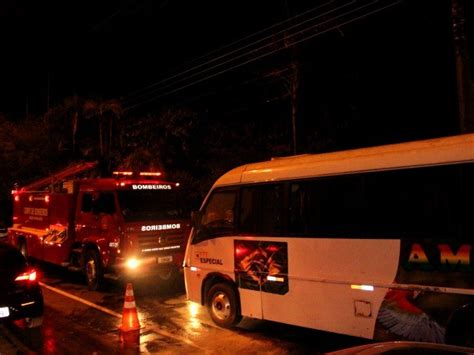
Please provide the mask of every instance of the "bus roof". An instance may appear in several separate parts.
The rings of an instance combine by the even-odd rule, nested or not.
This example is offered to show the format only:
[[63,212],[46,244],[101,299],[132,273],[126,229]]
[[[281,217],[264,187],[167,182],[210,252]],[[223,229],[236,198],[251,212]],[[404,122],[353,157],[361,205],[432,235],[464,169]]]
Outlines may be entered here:
[[327,153],[319,154],[308,154],[278,158],[267,161],[249,164],[238,167],[221,176],[215,183],[213,187],[241,184],[286,180],[372,171],[444,164],[460,162],[474,161],[474,133],[454,136],[424,140],[365,148]]

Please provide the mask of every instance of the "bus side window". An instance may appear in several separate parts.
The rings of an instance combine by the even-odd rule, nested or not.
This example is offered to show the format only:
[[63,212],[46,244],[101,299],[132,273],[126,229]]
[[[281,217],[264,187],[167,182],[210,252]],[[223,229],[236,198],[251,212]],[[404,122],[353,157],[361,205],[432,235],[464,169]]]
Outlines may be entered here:
[[258,196],[255,188],[243,188],[241,192],[240,219],[239,227],[239,231],[243,233],[255,234],[258,230],[258,211],[259,209]]
[[306,223],[305,208],[307,196],[305,186],[300,183],[294,183],[290,185],[289,227],[291,234],[302,234],[306,232],[306,228],[305,227]]
[[313,235],[317,236],[328,235],[334,236],[349,235],[368,235],[367,208],[364,193],[364,180],[359,176],[339,176],[292,183],[290,187],[289,212],[289,232],[293,235]]
[[242,188],[241,197],[240,214],[239,233],[245,234],[266,235],[279,235],[282,231],[282,226],[283,216],[282,212],[283,198],[283,185],[275,185],[266,185]]
[[458,237],[471,238],[474,234],[474,224],[472,216],[472,208],[466,208],[463,206],[470,206],[474,200],[474,184],[471,182],[474,181],[474,164],[467,164],[462,167],[458,181],[459,197],[457,201],[457,209],[459,221],[458,230]]
[[334,201],[330,199],[329,188],[327,180],[321,180],[313,181],[295,182],[290,185],[289,210],[289,233],[293,235],[298,235],[319,234],[324,228],[327,233],[327,225],[333,223],[332,216],[334,207],[338,205],[340,201]]
[[282,233],[282,227],[283,217],[282,213],[283,195],[283,185],[275,185],[273,186],[269,186],[262,189],[261,223],[262,221],[261,230],[262,234],[274,235]]

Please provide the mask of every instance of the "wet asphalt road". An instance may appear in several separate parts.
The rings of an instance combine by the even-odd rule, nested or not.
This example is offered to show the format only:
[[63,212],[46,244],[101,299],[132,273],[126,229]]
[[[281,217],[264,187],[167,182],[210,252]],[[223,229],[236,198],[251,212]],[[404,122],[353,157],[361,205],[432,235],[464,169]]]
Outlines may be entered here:
[[[81,276],[61,269],[45,265],[37,265],[42,271],[43,290],[45,301],[45,313],[43,326],[40,334],[29,334],[17,327],[8,327],[30,351],[47,354],[134,354],[161,353],[165,354],[240,353],[301,354],[319,354],[369,342],[362,339],[343,336],[270,322],[250,319],[244,319],[237,328],[230,330],[218,328],[211,321],[204,307],[186,300],[182,277],[167,286],[151,281],[133,282],[136,303],[141,326],[140,344],[136,346],[125,346],[120,340],[119,329],[124,302],[125,285],[117,282],[108,282],[101,292],[88,291]],[[17,347],[16,353],[25,353],[25,347]],[[94,309],[91,304],[99,306]]]

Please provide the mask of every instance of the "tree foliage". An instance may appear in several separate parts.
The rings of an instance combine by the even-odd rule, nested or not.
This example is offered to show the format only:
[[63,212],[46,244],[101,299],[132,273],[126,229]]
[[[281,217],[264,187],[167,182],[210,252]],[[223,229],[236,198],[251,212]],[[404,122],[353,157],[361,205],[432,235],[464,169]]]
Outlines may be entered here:
[[191,208],[197,208],[210,187],[218,176],[240,164],[265,159],[273,155],[289,154],[291,145],[284,142],[282,131],[278,126],[262,129],[261,125],[254,122],[226,122],[200,114],[187,107],[167,107],[158,113],[134,117],[124,111],[119,101],[88,99],[72,96],[50,109],[43,115],[13,122],[4,117],[0,116],[0,140],[1,188],[2,210],[0,215],[8,224],[10,211],[9,193],[14,183],[26,184],[38,178],[46,176],[78,161],[100,161],[101,174],[105,176],[117,169],[140,171],[162,171],[166,180],[179,181],[186,192]]

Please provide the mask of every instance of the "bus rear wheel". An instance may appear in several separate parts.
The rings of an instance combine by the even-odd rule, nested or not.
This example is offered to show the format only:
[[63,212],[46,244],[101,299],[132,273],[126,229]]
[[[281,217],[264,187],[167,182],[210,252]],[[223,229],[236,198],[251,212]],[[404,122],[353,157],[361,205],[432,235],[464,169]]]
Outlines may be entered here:
[[446,338],[447,343],[450,344],[467,347],[474,348],[474,326],[467,324],[463,324],[462,326],[458,327],[454,331],[448,330]]
[[236,292],[234,290],[228,283],[219,283],[212,286],[209,290],[207,296],[207,307],[213,321],[219,326],[225,328],[231,328],[240,322],[241,318]]
[[446,333],[446,342],[449,344],[474,348],[474,325],[472,321],[474,314],[474,306],[470,305],[462,308],[452,316],[447,328]]

